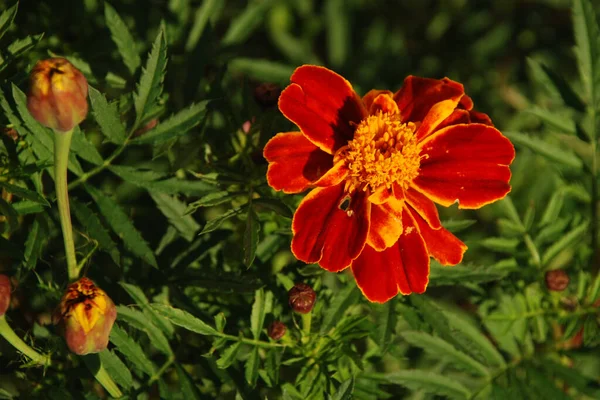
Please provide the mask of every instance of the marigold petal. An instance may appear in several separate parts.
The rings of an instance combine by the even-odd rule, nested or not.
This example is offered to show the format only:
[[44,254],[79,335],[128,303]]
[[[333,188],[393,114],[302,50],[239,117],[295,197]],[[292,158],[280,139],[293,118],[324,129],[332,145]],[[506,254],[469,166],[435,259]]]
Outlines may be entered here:
[[464,87],[459,83],[446,78],[439,80],[412,76],[408,76],[404,81],[402,88],[394,94],[394,99],[398,105],[403,121],[422,121],[434,105],[442,101],[447,100],[459,101],[464,94]]
[[503,198],[510,190],[509,182],[511,174],[508,166],[514,158],[515,154],[513,144],[495,128],[481,124],[449,126],[428,137],[425,141],[419,144],[422,158],[419,174],[411,185],[437,203],[447,206],[459,201],[459,208],[477,208]]
[[332,272],[337,272],[347,268],[360,253],[364,247],[369,229],[370,211],[370,205],[364,192],[358,192],[351,198],[345,195],[342,184],[335,186],[313,189],[301,202],[294,216],[292,223],[293,238],[291,248],[296,258],[308,263],[314,263],[318,262],[320,266]]
[[393,114],[399,114],[399,109],[396,103],[393,98],[393,93],[386,91],[378,95],[373,99],[368,109],[370,115],[374,115],[378,112]]
[[432,134],[444,120],[448,118],[453,112],[458,104],[458,98],[452,98],[454,99],[445,100],[433,105],[423,120],[416,132],[417,140],[420,141]]
[[346,164],[345,160],[342,160],[334,164],[332,168],[328,171],[320,178],[314,182],[314,185],[320,187],[332,186],[340,184],[347,176],[349,172],[349,170]]
[[438,211],[434,203],[426,196],[414,189],[410,188],[405,191],[405,198],[408,203],[427,223],[432,229],[438,229],[442,227],[439,217]]
[[426,221],[421,217],[417,211],[409,207],[409,211],[413,217],[425,242],[429,254],[437,260],[441,265],[455,265],[460,263],[467,248],[467,246],[455,236],[443,227],[439,229],[432,229]]
[[380,186],[377,190],[370,194],[368,198],[369,201],[374,204],[382,204],[388,201],[389,199],[394,197],[394,195],[393,190],[389,189],[384,186]]
[[385,94],[389,95],[393,97],[394,94],[391,91],[387,90],[372,89],[366,94],[362,97],[362,100],[365,107],[368,112],[369,110],[369,114],[373,114],[370,111],[374,100],[381,94]]
[[297,68],[291,77],[292,82],[281,94],[279,100],[279,109],[286,117],[297,125],[308,139],[324,151],[333,154],[335,150],[344,145],[352,138],[355,127],[367,114],[361,99],[357,95],[349,82],[339,75],[324,67],[306,65]]
[[404,210],[403,214],[404,230],[397,243],[383,251],[379,252],[367,245],[361,254],[352,264],[352,270],[359,287],[367,299],[373,302],[384,303],[393,297],[399,292],[405,295],[412,293],[423,293],[426,289],[429,277],[429,256],[424,241],[409,212]]
[[367,243],[377,251],[381,251],[395,244],[398,240],[402,232],[402,211],[405,203],[391,196],[386,203],[380,204],[371,204],[371,213],[369,233],[367,239]]
[[470,119],[472,123],[479,123],[491,126],[493,126],[493,124],[490,118],[487,114],[471,110],[472,111],[469,111],[470,115]]
[[263,154],[266,160],[270,162],[267,173],[267,180],[270,186],[276,190],[282,190],[286,193],[298,193],[305,190],[314,182],[320,178],[331,169],[333,162],[333,157],[320,149],[303,136],[301,132],[287,132],[276,134],[265,146]]

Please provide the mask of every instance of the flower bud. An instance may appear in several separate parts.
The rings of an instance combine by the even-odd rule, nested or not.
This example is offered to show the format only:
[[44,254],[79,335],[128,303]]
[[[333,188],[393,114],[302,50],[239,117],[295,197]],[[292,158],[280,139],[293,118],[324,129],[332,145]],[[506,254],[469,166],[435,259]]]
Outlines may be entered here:
[[70,350],[76,354],[81,355],[99,352],[107,348],[109,336],[117,314],[115,305],[105,292],[96,286],[90,279],[84,277],[69,285],[54,315],[54,323],[59,325],[65,337],[66,342]]
[[569,282],[569,276],[565,271],[561,269],[551,270],[546,272],[545,279],[547,288],[551,291],[557,291],[559,292],[564,290],[568,286]]
[[63,58],[56,57],[40,61],[35,66],[30,75],[30,89],[28,94],[27,103],[28,110],[36,120],[46,127],[65,132],[71,130],[86,118],[88,111],[87,97],[88,93],[88,85],[84,75],[67,60]]
[[314,290],[308,285],[303,283],[298,283],[288,291],[289,303],[293,310],[298,313],[305,314],[309,313],[313,309],[316,298],[316,294]]
[[10,304],[11,298],[11,285],[9,277],[5,275],[1,274],[0,277],[0,317],[2,317],[6,312]]
[[268,335],[271,339],[276,340],[278,340],[282,338],[285,334],[287,330],[286,325],[280,321],[274,321],[269,325],[268,330]]

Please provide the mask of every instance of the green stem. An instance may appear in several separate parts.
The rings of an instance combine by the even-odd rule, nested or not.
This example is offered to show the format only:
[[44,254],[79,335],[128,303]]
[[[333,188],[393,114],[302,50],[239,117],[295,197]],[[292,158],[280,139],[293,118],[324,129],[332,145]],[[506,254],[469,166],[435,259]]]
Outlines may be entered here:
[[67,181],[67,175],[68,159],[73,130],[65,132],[55,132],[54,137],[54,167],[55,175],[56,195],[65,249],[67,263],[68,277],[70,281],[77,280],[79,272],[76,260],[69,203]]
[[104,387],[113,398],[119,398],[123,396],[122,392],[120,390],[103,366],[100,362],[100,367],[94,376],[97,381]]
[[310,335],[311,327],[312,316],[312,312],[310,312],[306,314],[302,314],[302,331],[305,336],[309,336]]
[[50,357],[40,354],[24,342],[14,331],[10,326],[6,320],[5,316],[0,316],[0,336],[4,337],[12,346],[29,358],[35,363],[45,366],[49,366],[51,363]]
[[260,347],[288,347],[282,344],[266,342],[263,341],[250,339],[226,334],[220,333],[216,336],[221,337],[230,340],[234,341],[238,341],[244,343]]

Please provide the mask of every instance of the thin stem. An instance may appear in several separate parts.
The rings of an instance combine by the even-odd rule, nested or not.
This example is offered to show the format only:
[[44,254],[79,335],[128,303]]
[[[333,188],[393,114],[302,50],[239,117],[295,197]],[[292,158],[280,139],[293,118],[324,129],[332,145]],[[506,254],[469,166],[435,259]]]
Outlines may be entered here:
[[219,333],[217,336],[224,338],[229,340],[236,341],[261,347],[288,347],[282,344],[266,342],[258,340],[251,339],[225,334]]
[[309,336],[311,331],[312,312],[310,312],[306,314],[302,314],[302,331],[305,336]]
[[119,398],[123,396],[122,392],[120,390],[103,366],[100,361],[100,366],[98,370],[94,376],[97,381],[104,387],[113,398]]
[[67,181],[67,175],[68,159],[73,130],[66,132],[55,132],[54,137],[54,166],[55,174],[56,196],[58,206],[61,225],[67,262],[68,277],[70,281],[76,280],[79,274],[79,270],[77,264],[75,250],[69,203]]
[[45,366],[49,366],[51,363],[49,356],[43,355],[39,353],[32,348],[23,341],[14,331],[10,326],[6,320],[5,316],[0,316],[0,336],[4,337],[12,346],[29,358],[35,363]]

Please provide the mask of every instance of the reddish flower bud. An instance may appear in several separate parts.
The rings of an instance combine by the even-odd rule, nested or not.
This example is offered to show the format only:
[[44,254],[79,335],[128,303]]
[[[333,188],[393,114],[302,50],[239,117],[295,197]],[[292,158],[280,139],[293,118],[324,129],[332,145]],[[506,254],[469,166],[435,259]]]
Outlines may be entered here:
[[88,111],[87,97],[88,93],[88,85],[84,75],[66,59],[57,57],[39,61],[33,69],[30,75],[30,88],[27,101],[28,110],[36,120],[46,127],[65,132],[71,130],[86,118]]
[[280,321],[273,321],[268,328],[268,335],[271,339],[276,340],[278,340],[282,338],[285,334],[287,330],[287,328],[285,324]]
[[54,315],[54,323],[59,325],[64,334],[68,346],[71,351],[79,355],[100,352],[107,347],[109,336],[117,314],[115,305],[105,292],[96,286],[90,279],[84,277],[69,285]]
[[309,313],[313,309],[316,298],[316,294],[314,290],[308,285],[303,283],[298,283],[288,291],[289,303],[293,310],[298,313],[305,314]]
[[547,288],[551,291],[562,291],[568,286],[569,282],[569,276],[565,271],[561,269],[551,270],[546,272],[545,279]]
[[0,317],[5,314],[10,304],[11,298],[11,284],[10,280],[8,276],[2,274],[0,277]]
[[254,93],[254,97],[257,103],[263,107],[267,108],[275,106],[277,103],[282,90],[280,86],[272,83],[262,83],[255,88]]

